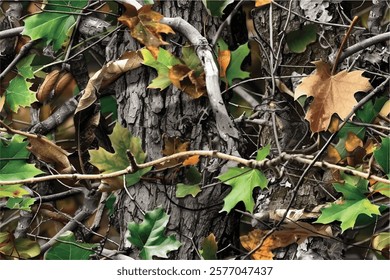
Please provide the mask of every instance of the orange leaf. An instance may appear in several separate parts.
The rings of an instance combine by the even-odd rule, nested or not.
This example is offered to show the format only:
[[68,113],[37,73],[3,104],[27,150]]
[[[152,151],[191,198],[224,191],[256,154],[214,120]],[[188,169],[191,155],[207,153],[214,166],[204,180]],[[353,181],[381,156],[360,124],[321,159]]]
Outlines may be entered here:
[[[162,148],[162,153],[164,156],[168,156],[176,153],[188,151],[190,143],[181,139],[177,137],[169,137],[165,135],[164,135],[163,139],[164,143],[163,150]],[[186,158],[187,157],[180,157],[182,158],[177,158],[165,161],[165,162],[157,166],[158,169],[163,168],[167,168],[175,166],[182,163]]]
[[128,26],[131,31],[132,37],[136,39],[147,47],[152,53],[156,58],[157,56],[159,46],[168,44],[162,39],[161,33],[167,34],[171,33],[173,34],[175,33],[172,28],[165,24],[160,23],[160,21],[164,16],[156,12],[151,10],[152,6],[147,4],[138,10],[133,6],[129,4],[123,3],[126,9],[125,13],[120,17],[119,16],[118,21]]
[[295,95],[295,100],[296,100],[303,95],[314,97],[313,101],[310,106],[305,118],[310,122],[310,126],[312,133],[326,130],[329,126],[331,117],[336,112],[341,119],[345,119],[357,103],[356,99],[354,97],[355,93],[359,91],[367,92],[372,88],[368,78],[362,77],[363,71],[356,71],[348,72],[344,70],[334,75],[331,75],[330,66],[326,63],[322,61],[316,61],[312,63],[316,65],[316,72],[308,77],[302,79],[302,83],[296,88]]
[[[256,260],[272,260],[274,256],[272,250],[279,248],[283,248],[294,243],[300,244],[307,238],[311,236],[319,236],[321,237],[332,236],[331,226],[315,225],[299,221],[297,222],[285,224],[280,230],[274,232],[264,240],[260,248],[255,251],[252,255],[252,258]],[[260,242],[267,232],[259,229],[256,229],[245,235],[240,236],[240,241],[242,245],[246,250],[250,251],[257,247]]]
[[348,152],[352,152],[358,147],[363,147],[363,143],[361,139],[355,134],[351,132],[348,132],[347,138],[345,143],[345,147]]
[[271,0],[256,0],[255,5],[255,7],[260,7],[271,3]]
[[171,67],[169,71],[169,78],[174,86],[175,86],[190,96],[191,98],[196,99],[206,94],[205,77],[204,72],[197,78],[194,71],[187,67],[186,65],[179,64]]
[[332,163],[337,163],[341,161],[341,157],[336,148],[332,146],[329,146],[327,150],[327,155],[326,160]]
[[222,78],[226,78],[226,71],[229,65],[231,58],[231,54],[230,50],[219,50],[218,53],[218,62],[220,69],[220,77]]
[[199,155],[195,155],[193,156],[192,156],[188,158],[183,162],[183,166],[187,166],[196,165],[199,161]]

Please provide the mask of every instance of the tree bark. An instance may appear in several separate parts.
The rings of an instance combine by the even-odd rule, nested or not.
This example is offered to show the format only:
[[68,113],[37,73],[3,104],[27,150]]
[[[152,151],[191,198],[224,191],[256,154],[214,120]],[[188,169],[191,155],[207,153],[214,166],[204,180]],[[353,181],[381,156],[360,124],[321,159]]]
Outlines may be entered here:
[[[146,66],[127,74],[116,83],[116,95],[118,102],[118,113],[119,121],[130,129],[133,134],[143,139],[143,147],[148,156],[148,161],[162,157],[163,141],[163,135],[190,140],[190,149],[198,149],[211,150],[216,149],[224,151],[224,145],[220,145],[215,121],[209,108],[209,104],[206,97],[194,100],[176,88],[172,87],[165,91],[147,89],[148,85],[155,76]],[[123,190],[120,195],[118,222],[123,248],[131,245],[126,241],[127,231],[127,224],[134,221],[139,223],[143,218],[142,211],[149,211],[161,205],[170,216],[169,231],[174,233],[182,243],[181,248],[170,256],[176,259],[195,259],[199,258],[196,251],[199,247],[199,242],[210,233],[214,233],[221,245],[233,242],[234,229],[231,217],[219,212],[226,189],[220,185],[205,189],[195,198],[189,197],[179,199],[175,198],[175,185],[183,180],[180,173],[171,180],[163,179],[164,183],[156,178],[155,182],[149,182],[143,181],[128,189],[134,201]],[[212,36],[216,32],[217,22],[206,14],[201,1],[161,1],[161,13],[168,17],[181,17],[195,27],[202,33]],[[216,160],[201,160],[200,168],[203,172],[203,184],[209,184],[218,173],[220,163]],[[115,56],[119,56],[122,52],[129,49],[134,50],[140,47],[126,32],[122,38],[118,38]],[[184,43],[179,34],[172,39],[183,45]],[[181,49],[173,46],[172,52],[177,52]]]

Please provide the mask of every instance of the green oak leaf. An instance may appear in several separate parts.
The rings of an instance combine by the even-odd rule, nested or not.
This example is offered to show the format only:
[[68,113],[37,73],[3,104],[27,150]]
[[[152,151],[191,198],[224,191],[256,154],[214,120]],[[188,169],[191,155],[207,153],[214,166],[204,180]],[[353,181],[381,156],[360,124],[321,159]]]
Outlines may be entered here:
[[87,260],[91,257],[89,256],[94,253],[93,248],[97,246],[96,244],[91,244],[87,243],[77,242],[75,238],[74,233],[70,231],[67,231],[61,235],[57,238],[58,242],[49,249],[44,255],[44,260]]
[[315,42],[317,38],[317,26],[313,24],[309,24],[304,26],[300,29],[292,31],[286,34],[286,41],[289,48],[292,52],[297,53],[303,53],[308,45]]
[[387,138],[381,138],[381,147],[375,151],[374,152],[374,157],[378,164],[381,166],[383,170],[386,174],[390,174],[390,137],[385,137]]
[[202,1],[208,12],[211,16],[221,17],[224,13],[223,12],[226,7],[230,4],[234,2],[234,0],[202,0]]
[[9,84],[5,93],[6,98],[6,102],[9,107],[13,112],[17,112],[20,107],[25,107],[30,106],[33,102],[37,101],[36,97],[34,92],[30,90],[32,83],[26,81],[25,77],[18,75],[11,80]]
[[39,244],[35,241],[25,238],[19,238],[15,239],[12,233],[6,232],[0,232],[0,255],[5,255],[3,256],[8,257],[26,259],[30,259],[35,257],[40,254],[40,248]]
[[212,233],[207,237],[205,238],[201,244],[201,248],[199,251],[200,254],[204,260],[217,260],[217,258],[216,254],[218,249],[218,245],[217,244],[216,239],[213,233]]
[[0,181],[19,180],[30,178],[43,173],[43,172],[35,167],[34,164],[30,164],[26,163],[27,160],[30,153],[27,149],[28,142],[23,142],[24,138],[18,135],[14,135],[9,143],[6,144],[2,141],[0,141]]
[[254,207],[253,190],[257,187],[263,189],[267,187],[268,181],[264,174],[259,170],[246,167],[242,168],[236,167],[227,169],[229,170],[218,177],[222,182],[231,186],[232,188],[231,192],[225,197],[224,202],[224,207],[220,212],[226,211],[228,214],[240,201],[244,202],[246,210],[252,213]]
[[29,192],[25,189],[19,184],[15,184],[17,185],[5,185],[1,186],[0,184],[0,198],[4,198],[8,197],[13,198],[20,198],[25,195],[29,195]]
[[[120,126],[121,125],[117,122],[113,130],[113,133],[109,136],[115,153],[108,152],[108,151],[101,147],[97,150],[89,150],[90,158],[90,163],[94,165],[103,173],[109,173],[122,170],[129,166],[130,164],[127,154],[127,150],[130,150],[138,164],[145,163],[146,155],[142,149],[141,140],[140,138],[132,136],[129,130]],[[125,175],[127,186],[133,185],[139,182],[142,176],[151,170],[151,166],[150,168],[141,169],[134,173]]]
[[243,62],[243,60],[247,57],[250,52],[250,51],[248,47],[248,43],[241,45],[235,50],[231,52],[231,59],[226,71],[226,77],[228,81],[229,86],[233,85],[233,80],[236,79],[244,79],[249,78],[250,74],[249,72],[241,70],[241,66]]
[[178,249],[182,244],[172,235],[167,237],[164,232],[165,232],[169,217],[162,208],[158,208],[147,212],[142,223],[138,224],[134,222],[130,222],[128,225],[130,235],[128,238],[132,245],[136,246],[140,251],[140,258],[146,260],[151,260],[153,256],[163,258],[167,258],[167,253]]
[[[77,18],[77,15],[69,14],[69,12],[80,13],[81,10],[76,8],[82,8],[87,4],[88,0],[70,1],[66,1],[52,0],[45,6],[45,10],[49,10],[52,12],[43,12],[29,16],[24,20],[25,26],[24,30],[22,34],[28,36],[33,40],[42,39],[46,46],[52,43],[54,51],[61,49],[62,45],[67,41],[71,34],[71,30],[73,28]],[[57,4],[55,5],[49,5],[51,4]]]
[[199,192],[200,194],[201,190],[199,184],[187,185],[188,184],[179,183],[176,187],[176,197],[178,198],[182,198],[188,195],[193,195],[191,196],[196,197]]
[[157,59],[155,59],[150,51],[146,49],[142,49],[141,52],[144,60],[143,64],[153,68],[156,70],[158,75],[152,82],[147,88],[153,88],[163,90],[171,84],[171,80],[169,78],[169,69],[173,66],[178,64],[182,64],[181,61],[169,52],[162,48],[159,48]]
[[[373,204],[366,198],[365,194],[367,191],[367,181],[363,179],[359,179],[358,183],[356,185],[348,184],[348,177],[343,177],[346,178],[344,184],[337,183],[333,184],[335,189],[343,194],[343,199],[340,204],[339,202],[333,203],[328,207],[321,210],[322,214],[320,216],[317,220],[316,223],[328,224],[334,221],[341,221],[341,226],[342,232],[348,229],[353,228],[359,215],[363,214],[372,217],[372,215],[380,215],[379,206]],[[365,185],[363,188],[363,183]]]
[[35,203],[35,199],[33,198],[28,197],[22,198],[11,198],[13,197],[9,198],[7,202],[6,207],[10,209],[15,209],[27,211],[31,211],[31,206]]

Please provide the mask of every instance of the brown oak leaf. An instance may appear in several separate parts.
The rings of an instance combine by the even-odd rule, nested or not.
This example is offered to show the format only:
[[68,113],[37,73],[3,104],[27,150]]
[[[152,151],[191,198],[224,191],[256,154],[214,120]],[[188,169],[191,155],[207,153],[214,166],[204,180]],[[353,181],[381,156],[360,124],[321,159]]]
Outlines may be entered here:
[[342,119],[346,118],[356,104],[357,102],[354,96],[357,91],[367,92],[372,89],[369,79],[362,76],[363,71],[356,71],[348,72],[344,70],[334,75],[331,75],[330,65],[322,61],[315,61],[316,72],[308,77],[302,79],[301,84],[295,89],[295,100],[296,100],[303,95],[314,97],[313,101],[310,106],[305,118],[309,121],[311,130],[313,133],[326,130],[329,126],[332,115],[335,113]]
[[160,21],[164,16],[157,12],[152,11],[152,5],[146,5],[138,10],[133,6],[129,4],[123,3],[126,9],[125,13],[120,17],[119,16],[118,21],[128,26],[131,31],[132,37],[136,39],[147,47],[152,53],[157,58],[158,50],[159,46],[168,44],[162,39],[161,33],[168,34],[170,33],[173,34],[175,33],[170,26],[160,23]]
[[187,67],[186,65],[179,64],[171,67],[169,71],[169,79],[171,80],[172,84],[189,95],[191,98],[196,99],[206,94],[205,77],[204,73],[197,77],[194,71]]

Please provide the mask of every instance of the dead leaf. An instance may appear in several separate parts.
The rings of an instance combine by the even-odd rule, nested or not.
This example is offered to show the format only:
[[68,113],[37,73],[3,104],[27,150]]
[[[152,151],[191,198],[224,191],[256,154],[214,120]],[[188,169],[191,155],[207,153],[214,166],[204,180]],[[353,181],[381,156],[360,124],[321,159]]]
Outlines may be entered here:
[[193,156],[192,156],[188,158],[185,160],[184,161],[182,165],[184,166],[188,166],[195,165],[199,162],[199,155],[195,155]]
[[386,101],[386,102],[379,113],[379,115],[383,117],[387,117],[390,113],[390,100]]
[[314,99],[310,106],[305,118],[310,122],[310,128],[313,133],[323,131],[329,127],[331,117],[335,112],[342,119],[347,117],[357,103],[356,99],[354,97],[355,93],[359,91],[367,92],[372,89],[369,79],[361,76],[364,71],[356,71],[348,72],[344,70],[334,75],[331,75],[330,66],[326,63],[322,61],[316,61],[312,63],[316,65],[316,72],[308,77],[303,78],[301,84],[295,89],[295,100],[296,100],[303,95],[314,97]]
[[[170,137],[164,134],[163,139],[163,147],[162,151],[161,151],[164,156],[168,156],[176,153],[188,151],[190,144],[189,142],[181,139],[177,137]],[[175,166],[183,163],[187,158],[188,157],[179,157],[181,158],[177,158],[170,160],[168,160],[163,163],[158,165],[157,169],[167,168]]]
[[[252,259],[259,260],[272,260],[275,255],[271,251],[279,248],[283,248],[294,243],[300,244],[307,238],[312,236],[329,237],[334,236],[329,225],[316,225],[314,226],[308,223],[302,222],[287,223],[279,230],[274,232],[265,239],[261,247],[252,254]],[[250,251],[257,247],[260,242],[267,232],[259,229],[255,229],[245,235],[240,236],[240,241],[242,245],[246,250]]]
[[328,130],[330,131],[328,132],[334,133],[338,131],[340,120],[337,116],[333,115],[331,119],[331,120]]
[[194,71],[187,67],[186,65],[179,64],[171,67],[169,71],[169,78],[174,86],[175,86],[190,96],[191,98],[196,99],[206,94],[205,77],[204,72],[197,78]]
[[26,148],[29,150],[40,160],[49,163],[53,164],[57,172],[61,174],[69,174],[73,172],[75,168],[71,164],[68,158],[70,154],[54,143],[50,141],[50,140],[43,136],[36,136],[38,137],[27,136],[28,140],[31,145]]
[[255,5],[255,7],[260,7],[271,3],[273,1],[269,0],[256,0]]
[[118,21],[128,26],[131,31],[132,37],[136,39],[143,44],[150,50],[155,57],[157,57],[158,51],[159,46],[168,44],[162,39],[161,33],[168,34],[173,34],[175,33],[170,26],[160,23],[160,21],[164,16],[157,12],[151,10],[153,5],[145,5],[138,10],[133,6],[129,4],[121,3],[125,6],[126,10],[124,14],[118,18]]
[[333,164],[340,162],[342,160],[340,155],[336,148],[335,147],[330,145],[327,150],[327,156],[325,160],[331,163],[335,163]]
[[218,62],[220,69],[220,77],[222,78],[226,78],[226,71],[229,65],[231,58],[231,54],[230,50],[219,50],[218,53]]
[[37,100],[42,103],[44,103],[49,97],[50,93],[54,88],[57,83],[60,74],[60,70],[55,70],[51,71],[45,78],[43,82],[39,88],[36,94]]
[[345,147],[348,152],[352,152],[358,147],[363,147],[363,141],[355,134],[351,132],[348,132],[347,138],[345,142]]

